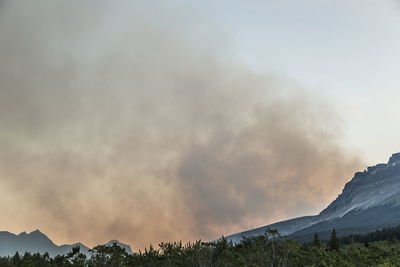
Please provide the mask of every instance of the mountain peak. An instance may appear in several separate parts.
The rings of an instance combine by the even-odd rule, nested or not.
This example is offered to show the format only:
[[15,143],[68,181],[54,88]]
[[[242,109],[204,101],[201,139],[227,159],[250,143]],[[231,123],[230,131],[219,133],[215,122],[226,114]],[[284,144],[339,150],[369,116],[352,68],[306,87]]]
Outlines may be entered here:
[[37,230],[39,229],[35,230],[29,233],[28,236],[32,237],[41,238],[48,239],[48,237],[39,230]]
[[318,215],[310,217],[303,217],[281,222],[226,237],[230,240],[238,241],[242,235],[249,236],[263,234],[259,229],[276,228],[281,232],[295,236],[312,236],[316,232],[330,231],[333,228],[352,233],[359,231],[375,230],[384,227],[388,227],[400,224],[400,153],[394,153],[390,158],[387,164],[379,164],[369,167],[364,171],[355,173],[354,177],[346,184],[341,194],[321,212]]
[[398,164],[400,164],[400,153],[396,153],[392,155],[389,160],[388,165],[390,166],[394,166]]

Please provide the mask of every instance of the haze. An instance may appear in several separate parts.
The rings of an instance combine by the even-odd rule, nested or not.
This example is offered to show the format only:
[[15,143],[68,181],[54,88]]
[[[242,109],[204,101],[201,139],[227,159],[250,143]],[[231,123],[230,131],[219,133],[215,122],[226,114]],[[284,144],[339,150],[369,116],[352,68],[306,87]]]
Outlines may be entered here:
[[182,1],[3,1],[0,5],[0,206],[1,214],[0,229],[17,233],[39,229],[58,244],[80,242],[91,246],[114,239],[131,244],[134,250],[163,241],[210,239],[293,217],[317,213],[334,199],[355,171],[362,170],[368,163],[385,160],[392,152],[400,151],[399,131],[400,119],[397,110],[399,81],[396,77],[400,66],[400,31],[397,1],[285,1]]

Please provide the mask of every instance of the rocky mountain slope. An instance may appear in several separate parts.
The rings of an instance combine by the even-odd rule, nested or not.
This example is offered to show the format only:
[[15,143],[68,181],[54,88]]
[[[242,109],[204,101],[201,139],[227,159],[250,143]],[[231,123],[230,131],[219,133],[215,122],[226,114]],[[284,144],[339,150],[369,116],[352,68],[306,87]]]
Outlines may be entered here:
[[335,228],[339,235],[343,235],[353,233],[361,233],[390,226],[400,225],[400,152],[392,155],[387,164],[379,164],[375,166],[369,167],[365,171],[356,173],[352,179],[345,186],[341,194],[325,209],[319,214],[315,216],[309,216],[297,218],[269,225],[255,229],[227,236],[226,238],[234,242],[238,242],[242,236],[252,236],[261,234],[268,228],[277,229],[283,234],[296,238],[302,241],[309,241],[312,237],[313,233],[317,232],[326,234]]

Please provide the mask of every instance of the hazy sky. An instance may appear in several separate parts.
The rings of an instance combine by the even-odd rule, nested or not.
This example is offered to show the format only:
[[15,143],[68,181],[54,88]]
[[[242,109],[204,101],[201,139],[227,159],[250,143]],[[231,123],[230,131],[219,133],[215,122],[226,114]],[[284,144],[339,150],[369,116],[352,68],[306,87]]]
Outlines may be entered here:
[[336,109],[340,112],[345,124],[342,128],[346,137],[344,141],[354,149],[359,149],[365,160],[371,163],[385,161],[392,152],[400,151],[400,143],[398,136],[400,129],[400,118],[397,105],[400,95],[400,82],[398,78],[400,65],[400,2],[387,0],[379,1],[331,1],[325,0],[285,1],[252,1],[251,4],[243,1],[233,1],[236,4],[229,5],[232,1],[209,1],[217,3],[209,5],[200,5],[196,6],[215,20],[231,33],[230,52],[253,69],[257,71],[288,75],[302,85],[332,100]]
[[115,238],[132,245],[134,250],[163,241],[209,239],[289,218],[317,213],[333,200],[353,174],[371,164],[386,161],[392,152],[400,152],[400,118],[396,104],[400,98],[400,82],[396,75],[400,69],[400,6],[397,1],[323,1],[104,1],[0,1],[0,208],[2,215],[0,230],[19,232],[40,229],[58,244],[77,242],[93,245]]

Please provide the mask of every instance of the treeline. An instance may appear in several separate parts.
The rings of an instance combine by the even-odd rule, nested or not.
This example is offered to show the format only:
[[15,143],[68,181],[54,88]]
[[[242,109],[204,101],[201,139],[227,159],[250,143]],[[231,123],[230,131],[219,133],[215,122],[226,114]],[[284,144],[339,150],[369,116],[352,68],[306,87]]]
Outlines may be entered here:
[[344,237],[340,238],[340,243],[344,244],[359,243],[367,243],[386,240],[391,241],[400,240],[400,226],[385,228],[366,234],[361,234],[351,235]]
[[134,254],[129,254],[115,243],[111,246],[98,246],[91,250],[92,257],[88,258],[79,251],[79,247],[73,248],[71,252],[66,255],[51,257],[46,253],[42,255],[26,253],[22,256],[17,253],[13,256],[0,258],[0,266],[36,266],[40,267],[55,266],[82,266],[94,267],[107,266],[111,267],[136,266],[208,266],[212,267],[249,266],[400,266],[400,248],[387,249],[376,246],[341,246],[333,230],[330,242],[319,241],[318,235],[315,235],[313,244],[303,245],[296,241],[282,236],[275,230],[268,229],[264,235],[255,237],[243,238],[240,243],[234,245],[223,238],[219,241],[213,243],[197,242],[184,244],[180,242],[170,243],[161,243],[158,248],[150,247],[141,252]]

